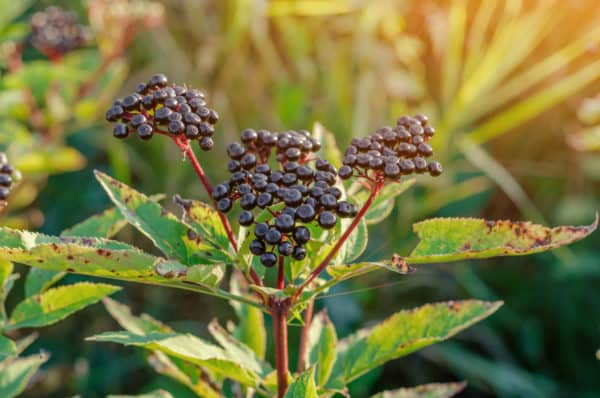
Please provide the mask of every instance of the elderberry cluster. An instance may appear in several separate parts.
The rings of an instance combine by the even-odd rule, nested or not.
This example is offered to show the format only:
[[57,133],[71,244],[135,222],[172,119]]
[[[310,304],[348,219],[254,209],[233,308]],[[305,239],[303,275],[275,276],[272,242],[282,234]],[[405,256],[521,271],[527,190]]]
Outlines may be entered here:
[[45,11],[37,12],[31,17],[30,23],[31,33],[28,38],[29,43],[45,55],[49,57],[56,57],[85,46],[91,41],[91,33],[88,27],[78,24],[76,13],[54,6],[50,6]]
[[217,122],[219,117],[216,111],[207,107],[204,93],[196,89],[169,83],[167,77],[163,74],[156,74],[146,83],[140,83],[136,88],[135,92],[121,99],[116,100],[106,114],[106,119],[111,122],[117,122],[113,130],[113,135],[117,138],[126,138],[129,134],[136,133],[139,138],[146,140],[151,138],[156,133],[173,137],[184,136],[190,140],[197,140],[201,149],[207,151],[213,148],[214,144],[212,137],[214,133],[214,126]]
[[5,201],[7,200],[10,194],[11,190],[14,180],[18,178],[17,172],[15,170],[12,165],[9,164],[7,157],[4,153],[0,152],[0,206],[3,206]]
[[[290,256],[296,260],[302,260],[307,256],[306,244],[311,238],[311,233],[307,225],[314,222],[324,229],[331,229],[336,225],[338,217],[345,218],[355,217],[357,213],[356,207],[348,201],[341,200],[342,192],[335,184],[337,177],[337,169],[324,159],[311,159],[310,154],[320,149],[320,143],[303,130],[274,133],[264,130],[247,129],[241,135],[242,143],[233,143],[228,146],[227,151],[229,158],[228,169],[231,174],[230,180],[214,187],[213,194],[219,211],[227,213],[238,200],[242,210],[238,220],[241,226],[253,227],[255,238],[250,244],[250,251],[255,255],[260,256],[261,263],[268,268],[276,265],[278,256],[274,253],[285,257]],[[269,221],[261,222],[255,220],[255,212],[266,208],[271,214]],[[277,167],[273,168],[267,162],[274,151],[276,155]]]
[[374,133],[366,137],[353,139],[351,144],[346,151],[343,160],[343,165],[339,171],[340,178],[347,179],[353,176],[362,177],[372,177],[390,180],[397,180],[404,175],[429,172],[430,176],[439,176],[443,171],[440,163],[436,161],[429,162],[425,159],[433,155],[433,148],[427,143],[435,133],[435,129],[428,124],[427,116],[417,114],[413,117],[403,116],[398,119],[397,124],[394,128],[388,126],[380,128]]

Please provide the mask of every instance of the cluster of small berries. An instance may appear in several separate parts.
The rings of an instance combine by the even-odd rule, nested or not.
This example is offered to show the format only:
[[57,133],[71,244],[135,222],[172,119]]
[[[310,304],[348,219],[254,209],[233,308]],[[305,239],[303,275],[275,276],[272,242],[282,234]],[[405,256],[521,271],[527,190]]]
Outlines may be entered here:
[[4,153],[0,152],[0,207],[4,206],[4,203],[8,198],[10,194],[16,172],[14,168],[8,162],[7,156]]
[[433,148],[427,143],[435,132],[434,128],[428,124],[428,118],[423,115],[415,115],[414,117],[403,116],[398,119],[396,127],[392,128],[388,126],[380,128],[374,133],[366,137],[353,139],[351,144],[346,151],[343,160],[343,165],[339,171],[340,178],[345,179],[352,177],[372,177],[391,180],[397,180],[404,175],[429,172],[430,176],[439,176],[443,171],[440,163],[436,161],[429,162],[425,159],[433,155]]
[[119,122],[114,126],[113,135],[117,138],[125,138],[130,134],[135,132],[139,138],[146,140],[151,138],[156,133],[171,136],[184,136],[190,140],[198,140],[201,149],[207,151],[213,148],[214,144],[212,137],[214,133],[214,126],[217,122],[219,117],[216,111],[207,107],[204,93],[198,90],[169,83],[167,77],[163,74],[156,74],[146,83],[140,83],[137,87],[135,92],[121,99],[116,100],[106,114],[106,119],[111,122]]
[[92,36],[90,30],[85,26],[78,24],[76,14],[70,11],[66,11],[60,7],[50,6],[45,11],[37,12],[31,17],[30,22],[31,33],[28,38],[29,43],[45,55],[51,58],[56,57],[85,46],[91,41]]
[[[255,238],[250,244],[250,251],[255,255],[260,256],[261,263],[267,267],[276,265],[278,257],[275,252],[284,257],[290,256],[296,260],[303,260],[307,254],[305,244],[311,239],[311,234],[306,225],[315,221],[322,229],[331,229],[336,225],[338,217],[345,218],[356,217],[357,208],[351,203],[341,199],[342,191],[335,186],[337,175],[337,169],[324,159],[310,159],[309,154],[318,150],[321,144],[305,131],[278,133],[272,133],[265,130],[256,131],[248,129],[242,133],[242,142],[228,145],[227,152],[230,158],[228,169],[231,174],[230,180],[214,187],[213,194],[219,211],[227,213],[238,199],[242,210],[238,220],[240,225],[248,227],[254,225]],[[253,211],[267,209],[273,216],[268,222],[256,222]],[[279,167],[273,170],[267,162],[274,148]]]

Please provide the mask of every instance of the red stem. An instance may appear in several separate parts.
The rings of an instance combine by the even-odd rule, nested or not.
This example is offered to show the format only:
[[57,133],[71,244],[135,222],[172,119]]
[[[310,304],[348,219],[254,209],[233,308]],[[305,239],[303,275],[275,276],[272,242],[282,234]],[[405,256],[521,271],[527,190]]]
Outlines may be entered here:
[[271,311],[273,322],[273,327],[275,347],[275,359],[277,375],[278,398],[283,398],[287,389],[288,357],[288,346],[287,321],[288,303],[283,301],[277,301],[273,303]]
[[[173,140],[189,160],[193,168],[205,189],[215,209],[217,209],[217,205],[215,200],[212,195],[212,186],[209,181],[191,146],[187,138],[183,138],[173,137]],[[229,240],[236,253],[238,252],[237,242],[235,238],[230,224],[226,216],[221,212],[217,210],[219,216],[222,224],[227,234]],[[262,281],[254,269],[250,268],[249,272],[253,283],[259,286],[262,286]]]
[[278,272],[277,289],[283,290],[285,285],[285,281],[284,266],[285,259],[284,257],[280,255],[279,257]]
[[318,277],[323,270],[328,266],[329,262],[333,259],[344,243],[349,237],[366,213],[383,186],[383,183],[378,183],[372,187],[370,195],[348,228],[327,255],[322,261],[317,268],[314,269],[309,276],[298,289],[294,296],[294,301],[298,299],[303,291],[314,279]]
[[301,333],[299,345],[299,350],[297,368],[298,373],[305,371],[305,359],[306,351],[308,343],[308,334],[309,330],[312,320],[314,309],[314,299],[311,299],[308,303],[304,315],[304,324],[302,328]]

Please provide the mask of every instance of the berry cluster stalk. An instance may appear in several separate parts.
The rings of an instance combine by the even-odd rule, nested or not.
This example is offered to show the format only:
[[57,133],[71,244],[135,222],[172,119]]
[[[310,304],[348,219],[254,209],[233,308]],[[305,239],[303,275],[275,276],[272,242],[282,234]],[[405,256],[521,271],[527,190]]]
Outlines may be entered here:
[[[212,195],[212,187],[203,169],[187,139],[181,139],[173,138],[176,144],[189,160],[200,181],[204,187],[213,204],[213,207],[216,208],[216,202]],[[220,218],[222,224],[227,234],[229,240],[236,253],[238,249],[236,240],[233,234],[231,226],[226,216],[221,212],[217,212]],[[254,269],[250,268],[250,276],[255,285],[263,286],[260,278],[256,273]]]
[[366,213],[381,190],[384,184],[378,182],[373,187],[369,196],[348,228],[327,255],[322,261],[317,268],[314,269],[306,280],[300,286],[294,296],[294,301],[298,299],[306,287],[316,279],[327,266],[331,260],[335,257],[343,245],[350,236]]

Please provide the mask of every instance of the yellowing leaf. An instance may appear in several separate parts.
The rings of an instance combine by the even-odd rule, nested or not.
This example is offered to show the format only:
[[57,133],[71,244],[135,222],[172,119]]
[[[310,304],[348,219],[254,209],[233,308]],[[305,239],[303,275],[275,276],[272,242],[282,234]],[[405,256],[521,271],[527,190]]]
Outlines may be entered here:
[[403,388],[391,391],[384,391],[373,396],[370,398],[450,398],[462,391],[465,387],[467,383],[434,383],[422,385],[410,388]]

